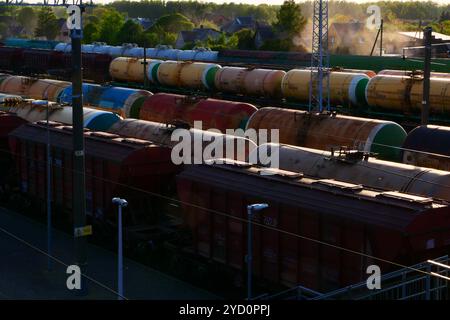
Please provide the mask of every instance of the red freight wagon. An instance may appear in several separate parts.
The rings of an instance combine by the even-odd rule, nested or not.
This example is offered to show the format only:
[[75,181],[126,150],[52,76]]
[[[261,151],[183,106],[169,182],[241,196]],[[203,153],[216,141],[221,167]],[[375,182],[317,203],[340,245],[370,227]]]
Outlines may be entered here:
[[0,181],[2,186],[2,190],[4,192],[3,185],[9,183],[9,179],[12,178],[12,171],[13,164],[11,154],[8,145],[8,134],[15,129],[24,124],[28,122],[23,119],[12,113],[8,113],[0,111]]
[[[195,206],[183,205],[184,222],[192,234],[193,243],[192,252],[241,272],[246,269],[245,256],[247,252],[247,217],[246,206],[253,203],[266,202],[271,206],[254,217],[255,221],[268,227],[254,226],[254,271],[256,276],[274,283],[289,286],[301,285],[324,292],[367,279],[366,268],[374,263],[380,266],[383,273],[392,270],[396,266],[364,256],[343,251],[332,246],[336,246],[388,260],[409,265],[428,257],[433,258],[447,252],[450,241],[450,209],[447,204],[430,199],[394,192],[385,192],[370,190],[361,186],[332,180],[321,180],[308,178],[296,173],[278,170],[271,171],[275,175],[261,175],[262,168],[240,164],[239,166],[227,165],[206,165],[188,166],[177,178],[178,193],[182,201]],[[324,245],[305,238],[318,240],[331,245]],[[212,212],[198,207],[214,210]]]
[[57,51],[41,49],[25,49],[23,52],[23,63],[20,69],[25,73],[29,74],[38,73],[44,74],[49,73],[53,70],[59,70],[64,68],[63,53]]
[[[112,60],[111,56],[106,54],[88,53],[82,53],[82,57],[83,77],[84,79],[93,81],[97,83],[101,83],[106,82],[111,80],[109,73],[109,66]],[[72,56],[70,52],[68,53],[64,53],[64,62],[66,69],[68,73],[67,76],[70,76],[72,61]]]
[[[154,222],[160,212],[158,197],[154,197],[143,191],[162,194],[178,169],[171,161],[171,150],[167,147],[161,146],[148,141],[122,137],[117,135],[101,132],[90,131],[86,129],[85,136],[86,174],[86,210],[88,215],[99,220],[114,220],[116,215],[113,209],[112,198],[118,196],[128,200],[129,206],[125,212],[129,215],[127,223],[149,223]],[[21,191],[34,198],[45,201],[46,193],[46,128],[45,122],[23,125],[10,133],[10,150],[15,154]],[[73,174],[72,153],[72,128],[68,126],[63,126],[59,123],[52,122],[50,130],[51,151],[53,160],[52,174],[53,180],[53,201],[64,213],[70,213],[72,206],[72,178]]]
[[18,68],[22,66],[23,60],[23,50],[25,50],[21,48],[7,47],[0,47],[0,70],[5,71],[16,71]]

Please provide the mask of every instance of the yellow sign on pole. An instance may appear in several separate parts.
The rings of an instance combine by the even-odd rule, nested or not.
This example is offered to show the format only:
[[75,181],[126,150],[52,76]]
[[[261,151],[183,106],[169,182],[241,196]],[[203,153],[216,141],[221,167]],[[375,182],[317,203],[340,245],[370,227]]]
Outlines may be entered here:
[[92,225],[87,225],[87,226],[76,228],[74,231],[74,236],[77,237],[81,237],[85,236],[92,235]]

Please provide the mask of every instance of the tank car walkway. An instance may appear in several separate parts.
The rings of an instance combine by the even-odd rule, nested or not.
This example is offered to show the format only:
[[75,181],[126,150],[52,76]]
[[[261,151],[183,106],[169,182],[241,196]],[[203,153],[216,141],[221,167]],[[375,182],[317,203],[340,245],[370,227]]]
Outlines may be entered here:
[[[47,271],[47,256],[38,250],[46,251],[46,226],[18,214],[0,207],[0,299],[116,299],[117,297],[114,292],[102,286],[116,290],[116,274],[117,261],[114,253],[90,244],[88,246],[88,257],[89,265],[86,274],[97,281],[97,284],[89,281],[88,286],[88,294],[84,296],[77,295],[66,287],[67,274],[66,273],[66,266],[53,261],[53,271]],[[124,296],[129,299],[213,299],[218,298],[207,292],[128,259],[124,259]],[[68,265],[71,265],[73,241],[70,236],[57,230],[53,230],[53,256]],[[26,241],[29,245],[22,242]]]

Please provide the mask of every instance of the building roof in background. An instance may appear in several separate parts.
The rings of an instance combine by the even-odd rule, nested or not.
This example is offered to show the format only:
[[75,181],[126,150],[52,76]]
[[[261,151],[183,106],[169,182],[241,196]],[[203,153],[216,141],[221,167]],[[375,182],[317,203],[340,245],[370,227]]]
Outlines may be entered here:
[[255,20],[250,16],[245,16],[243,17],[236,17],[235,20],[239,25],[246,26],[251,26],[255,24]]
[[237,17],[222,26],[222,31],[223,31],[230,34],[238,31],[245,28],[254,29],[256,29],[255,28],[257,24],[256,20],[253,17],[249,16],[245,16],[243,17]]
[[211,28],[197,28],[190,31],[182,31],[181,30],[180,35],[185,43],[205,40],[210,36],[216,36],[220,35],[221,32]]
[[[400,34],[406,37],[407,37],[418,40],[423,39],[423,32],[421,31],[412,31],[410,32],[397,32]],[[441,34],[443,33],[432,32],[432,36],[436,39],[438,39],[446,41],[450,41],[450,37],[449,35]]]
[[331,24],[330,28],[334,28],[334,29],[339,36],[344,37],[364,31],[365,27],[365,23],[359,22],[360,21],[357,21],[353,22],[349,22],[345,23],[339,22],[335,22]]
[[143,18],[137,17],[139,18],[133,18],[132,20],[136,22],[141,25],[144,30],[146,30],[153,26],[155,20],[154,20],[147,18]]
[[269,25],[259,25],[256,30],[256,31],[262,39],[271,39],[275,37],[275,34],[272,27]]

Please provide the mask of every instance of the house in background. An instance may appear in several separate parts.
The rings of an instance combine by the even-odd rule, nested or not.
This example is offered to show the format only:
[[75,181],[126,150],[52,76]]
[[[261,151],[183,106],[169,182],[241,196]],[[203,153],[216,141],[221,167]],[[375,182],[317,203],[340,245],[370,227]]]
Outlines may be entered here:
[[269,25],[259,24],[258,22],[255,33],[255,46],[258,50],[266,41],[273,40],[276,38],[276,37],[272,27]]
[[209,38],[216,39],[220,37],[222,33],[214,29],[200,27],[202,28],[197,28],[190,31],[183,31],[179,32],[175,45],[175,48],[179,49],[183,48],[186,44],[193,43],[200,41],[205,41]]
[[27,36],[25,28],[18,23],[12,16],[0,16],[0,23],[4,26],[3,30],[1,30],[2,34],[5,38],[8,37],[14,37]]
[[367,30],[364,23],[356,21],[345,23],[332,23],[329,29],[328,35],[329,43],[329,48],[331,52],[345,54],[369,54],[375,40],[376,34],[377,31]]
[[148,30],[151,26],[152,27],[155,22],[156,21],[148,18],[143,18],[137,17],[139,18],[133,18],[132,20],[137,23],[141,25],[144,31]]
[[[423,31],[401,32],[397,32],[396,38],[400,53],[409,56],[424,57],[424,50],[421,48],[413,48],[423,46]],[[450,55],[450,36],[440,33],[433,31],[431,39],[432,47],[432,56],[435,57],[448,58]]]
[[66,20],[65,18],[62,18],[58,19],[58,21],[59,33],[54,40],[62,42],[66,42],[70,41],[70,32],[67,26]]
[[233,34],[238,31],[244,29],[248,29],[255,30],[257,26],[257,22],[256,21],[253,17],[247,16],[245,17],[237,17],[235,18],[231,21],[222,26],[221,31],[226,33],[227,34]]
[[223,15],[211,13],[208,13],[204,15],[203,19],[209,21],[213,22],[216,25],[220,27],[230,22],[231,19]]

